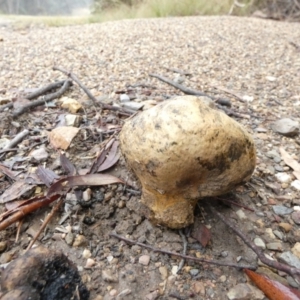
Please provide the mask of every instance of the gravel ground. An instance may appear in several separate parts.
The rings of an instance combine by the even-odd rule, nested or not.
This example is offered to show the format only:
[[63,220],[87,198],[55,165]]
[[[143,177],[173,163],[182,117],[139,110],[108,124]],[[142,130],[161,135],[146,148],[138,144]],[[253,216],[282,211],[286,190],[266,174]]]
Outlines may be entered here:
[[[300,142],[297,129],[291,137],[280,134],[272,124],[286,116],[298,122],[300,117],[300,24],[248,18],[226,17],[188,17],[177,18],[138,20],[127,20],[98,24],[52,28],[37,26],[19,29],[10,24],[2,24],[0,28],[0,99],[2,103],[13,98],[18,92],[42,86],[65,78],[61,72],[51,70],[54,65],[74,72],[96,97],[108,103],[118,102],[121,92],[132,96],[135,102],[150,106],[174,95],[182,95],[180,91],[150,77],[150,73],[160,74],[211,95],[226,97],[230,99],[233,111],[243,117],[236,119],[252,133],[257,146],[257,167],[251,182],[240,188],[228,198],[256,211],[252,213],[234,205],[224,206],[212,200],[217,210],[221,212],[238,227],[268,255],[274,259],[284,259],[291,251],[294,255],[289,263],[299,267],[300,250],[299,217],[300,206],[298,178],[283,160],[284,156],[280,150],[281,145],[296,161],[300,160],[299,154]],[[50,248],[61,249],[77,265],[93,299],[227,299],[264,299],[257,289],[249,290],[247,278],[240,270],[224,267],[186,262],[182,271],[176,275],[175,270],[181,260],[145,250],[137,245],[131,246],[110,237],[109,233],[114,230],[119,234],[168,250],[183,252],[182,236],[177,231],[153,226],[142,214],[137,195],[124,191],[121,185],[111,185],[106,187],[92,189],[93,203],[88,207],[74,205],[72,218],[65,221],[60,227],[71,228],[65,236],[55,230],[62,211],[38,242]],[[188,239],[188,254],[223,261],[256,264],[257,258],[253,252],[209,210],[205,201],[201,202],[195,213],[196,221],[192,231],[204,223],[211,232],[211,239],[208,246],[204,248],[186,232]],[[27,219],[19,240],[16,244],[14,226],[2,232],[0,236],[5,245],[1,250],[0,264],[4,264],[18,256],[27,245],[31,237],[40,225],[40,220],[50,210],[46,208]],[[1,139],[25,128],[36,126],[49,130],[57,123],[59,111],[50,108],[46,111],[37,110],[23,115],[16,119],[12,127],[6,112],[1,114]],[[68,96],[77,99],[85,107],[85,126],[96,133],[97,118],[91,102],[77,86],[73,86]],[[81,145],[86,143],[89,152],[98,142],[89,137],[86,141],[79,141],[80,147],[73,147],[68,151],[69,157],[80,170],[92,164],[92,160],[80,159],[88,150]],[[262,272],[298,288],[298,283],[282,272],[275,272],[263,267]],[[124,179],[129,175],[122,158],[113,172]],[[46,143],[49,155],[46,166],[50,168],[54,166],[58,153]],[[109,112],[105,117],[120,123],[119,117]],[[94,223],[90,225],[82,221],[87,216],[93,219]],[[2,192],[9,186],[4,179],[1,185]],[[239,296],[245,292],[247,296],[240,298],[232,296],[236,292]],[[181,70],[182,75],[173,70]]]

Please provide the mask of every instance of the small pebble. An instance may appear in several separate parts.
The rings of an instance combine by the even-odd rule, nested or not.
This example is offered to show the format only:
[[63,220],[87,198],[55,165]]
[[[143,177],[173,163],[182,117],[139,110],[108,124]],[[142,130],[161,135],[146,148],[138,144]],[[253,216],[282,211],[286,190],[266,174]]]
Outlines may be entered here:
[[281,240],[284,238],[282,237],[284,237],[282,232],[277,230],[274,230],[273,232],[275,236]]
[[282,243],[280,242],[271,242],[273,243],[269,243],[266,245],[267,249],[275,251],[282,251],[283,249]]
[[167,266],[161,266],[160,268],[159,266],[159,271],[161,275],[162,280],[163,280],[167,279],[168,275],[168,271],[166,267]]
[[290,251],[285,251],[287,252],[283,252],[279,257],[279,260],[287,264],[296,268],[300,268],[300,259],[296,256]]
[[266,228],[265,233],[266,231],[266,233],[271,239],[275,239],[276,238],[274,234],[272,229],[270,228]]
[[299,124],[298,122],[288,118],[284,118],[277,121],[271,125],[272,130],[281,134],[285,136],[295,136],[299,131]]
[[82,255],[83,258],[87,259],[91,257],[92,255],[90,250],[88,249],[84,249]]
[[241,210],[237,210],[236,213],[239,218],[239,219],[243,220],[247,219],[247,218],[243,210],[239,209]]
[[117,290],[116,289],[112,289],[109,293],[111,297],[112,296],[113,297],[117,295]]
[[294,277],[288,276],[287,277],[287,281],[290,286],[294,288],[298,288],[297,289],[299,288],[299,284],[292,278]]
[[129,102],[130,100],[129,96],[126,94],[121,94],[120,97],[120,102],[124,103],[125,102]]
[[283,229],[286,233],[290,232],[291,228],[292,230],[292,225],[288,223],[285,223],[281,222],[280,224],[279,222],[279,227]]
[[90,258],[88,258],[86,263],[85,268],[88,269],[95,265],[95,260]]
[[65,242],[66,240],[67,245],[72,245],[74,240],[74,234],[72,232],[68,232],[65,237]]
[[284,183],[288,183],[292,181],[290,180],[292,180],[290,175],[286,173],[282,172],[280,173],[275,174],[275,176],[279,182]]
[[291,184],[291,186],[295,188],[296,190],[300,190],[300,180],[294,180]]
[[273,206],[272,207],[272,208],[275,214],[278,214],[276,215],[282,216],[290,214],[293,212],[293,209],[282,205],[275,205]]
[[150,256],[148,255],[143,255],[139,257],[139,263],[145,266],[147,266],[149,264],[150,260]]
[[264,242],[261,238],[257,237],[254,239],[254,244],[258,247],[262,249],[266,249],[266,246]]
[[298,225],[300,225],[300,211],[294,211],[291,216],[293,221]]
[[178,271],[178,267],[179,266],[175,265],[173,266],[171,271],[172,275],[176,276]]
[[102,279],[107,282],[118,282],[118,278],[112,274],[111,270],[105,269],[107,270],[103,270],[102,273]]
[[197,276],[199,274],[199,270],[197,269],[192,269],[191,268],[190,273],[192,276]]
[[299,258],[300,258],[300,244],[298,241],[291,250],[293,254]]
[[87,240],[85,236],[81,235],[77,235],[74,241],[73,246],[74,247],[86,246],[87,244]]
[[0,241],[0,253],[4,252],[6,250],[7,246],[7,242],[5,241]]

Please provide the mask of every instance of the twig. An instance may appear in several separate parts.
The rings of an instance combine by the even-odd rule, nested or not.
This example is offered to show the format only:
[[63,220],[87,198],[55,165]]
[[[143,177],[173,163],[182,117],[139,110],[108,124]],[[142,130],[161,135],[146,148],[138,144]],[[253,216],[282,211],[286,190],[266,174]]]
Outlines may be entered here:
[[[185,255],[186,255],[187,247],[187,241],[186,237],[181,229],[180,231],[179,229],[179,233],[182,239],[183,243],[183,250],[182,254]],[[186,260],[182,259],[179,264],[177,272],[178,273],[180,272],[184,265],[185,261]]]
[[[60,81],[53,83],[52,83],[47,86],[41,88],[30,94],[29,94],[23,98],[30,100],[40,96],[52,90],[53,89],[60,87],[65,83],[65,80],[61,81]],[[13,103],[11,101],[10,103],[3,105],[0,108],[0,112],[4,112],[3,111],[8,108],[12,108],[13,107]]]
[[149,74],[149,76],[156,78],[176,88],[180,90],[184,93],[188,95],[203,96],[209,97],[210,98],[216,101],[216,103],[218,103],[222,105],[229,106],[230,108],[231,104],[230,101],[227,99],[223,99],[212,96],[209,95],[203,92],[193,89],[187,87],[183,85],[177,83],[163,76],[155,74]]
[[241,238],[248,247],[253,250],[262,263],[263,263],[271,267],[286,273],[290,275],[295,278],[296,277],[300,276],[300,269],[288,266],[288,265],[272,260],[266,257],[260,248],[259,248],[254,244],[237,228],[227,219],[220,213],[215,210],[211,205],[210,208],[214,214],[218,216],[220,220],[224,223]]
[[76,75],[60,67],[55,66],[53,69],[55,71],[59,71],[63,73],[67,76],[71,78],[73,81],[77,83],[79,87],[83,90],[94,103],[95,107],[96,106],[98,101],[92,94],[89,89],[86,88],[77,77]]
[[7,149],[13,148],[17,145],[29,134],[29,130],[26,129],[16,135],[9,143],[9,144],[4,147],[3,150],[9,150]]
[[55,82],[50,84],[35,91],[25,96],[26,99],[31,100],[40,96],[41,96],[54,89],[60,88],[64,84],[66,80],[62,80],[62,81]]
[[63,85],[58,91],[51,94],[41,97],[42,98],[31,102],[24,106],[14,110],[12,114],[15,117],[20,115],[27,111],[28,109],[41,105],[45,104],[45,103],[53,100],[60,97],[72,84],[73,83],[69,80],[66,80]]
[[63,73],[73,80],[73,81],[77,83],[78,85],[87,95],[93,102],[95,106],[100,105],[102,109],[106,109],[114,111],[119,111],[127,115],[127,116],[132,114],[136,112],[129,109],[126,109],[121,107],[109,105],[97,100],[97,98],[93,96],[89,89],[85,87],[77,77],[76,75],[60,67],[55,66],[54,68],[53,66],[53,70],[62,72]]
[[219,90],[231,95],[233,95],[235,97],[241,102],[245,103],[245,100],[238,94],[224,87],[212,85],[210,86],[212,87]]
[[180,300],[184,300],[187,298],[182,296],[181,296],[176,292],[171,292],[170,294],[169,292],[169,297],[174,298]]
[[210,260],[203,258],[199,258],[186,255],[170,251],[159,249],[149,245],[132,240],[121,236],[114,233],[110,233],[110,236],[114,237],[127,243],[137,245],[155,252],[166,254],[171,256],[175,256],[183,259],[190,260],[202,263],[206,263],[221,266],[226,266],[240,269],[247,268],[251,269],[252,270],[256,270],[256,266],[249,265],[249,266],[235,264],[235,263],[220,262],[218,261]]
[[45,219],[42,225],[39,230],[35,236],[31,241],[28,246],[26,250],[27,251],[29,250],[38,238],[40,234],[45,228],[53,216],[58,210],[63,202],[63,198],[61,198],[52,209],[51,211]]

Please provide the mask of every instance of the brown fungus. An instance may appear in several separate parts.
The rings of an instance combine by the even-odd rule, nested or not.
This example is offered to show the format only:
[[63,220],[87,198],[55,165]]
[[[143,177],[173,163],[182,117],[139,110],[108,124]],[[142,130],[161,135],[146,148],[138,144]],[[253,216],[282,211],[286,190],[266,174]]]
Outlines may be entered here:
[[205,97],[181,96],[164,102],[126,121],[120,134],[121,150],[129,166],[139,179],[142,185],[142,196],[141,201],[152,211],[152,219],[157,223],[173,228],[182,228],[194,222],[193,211],[198,200],[203,197],[224,194],[243,182],[249,179],[255,167],[256,157],[253,139],[245,129],[237,122],[222,112],[211,107]]

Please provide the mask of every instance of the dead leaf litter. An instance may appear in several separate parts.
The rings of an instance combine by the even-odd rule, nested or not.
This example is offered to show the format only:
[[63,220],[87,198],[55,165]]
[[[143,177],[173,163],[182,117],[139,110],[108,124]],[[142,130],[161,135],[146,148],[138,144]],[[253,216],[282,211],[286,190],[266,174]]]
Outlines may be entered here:
[[[51,28],[39,25],[19,29],[10,24],[0,26],[0,49],[2,58],[0,62],[0,189],[1,213],[6,208],[18,213],[39,199],[50,201],[64,196],[62,207],[42,232],[35,244],[62,251],[77,267],[83,283],[90,292],[90,299],[226,299],[250,299],[263,299],[263,295],[239,269],[202,263],[181,258],[155,252],[135,244],[130,244],[112,237],[111,233],[163,250],[181,253],[199,258],[243,265],[258,265],[262,273],[293,288],[299,288],[299,281],[285,272],[271,270],[257,260],[257,256],[210,210],[209,205],[220,212],[246,235],[267,258],[300,269],[300,183],[299,174],[300,55],[293,45],[300,40],[300,24],[250,18],[225,17],[194,17],[120,21],[86,25]],[[210,96],[218,107],[242,124],[253,136],[257,150],[257,166],[250,182],[228,195],[200,202],[195,211],[195,224],[181,232],[153,225],[145,217],[147,211],[139,201],[141,193],[139,184],[126,167],[123,157],[119,157],[117,146],[112,140],[117,137],[125,119],[139,110],[145,110],[184,92],[159,80],[151,75],[157,74],[191,90],[201,91]],[[0,264],[2,268],[22,254],[51,211],[51,207],[45,206],[25,217],[19,227],[12,225],[0,232]],[[25,97],[48,84],[55,84],[35,101]],[[72,72],[95,98],[90,98],[72,77],[60,70]],[[101,175],[105,177],[104,186],[93,186],[100,180]],[[217,99],[228,99],[223,104]],[[108,143],[113,146],[106,152]],[[19,238],[15,241],[18,230]]]

